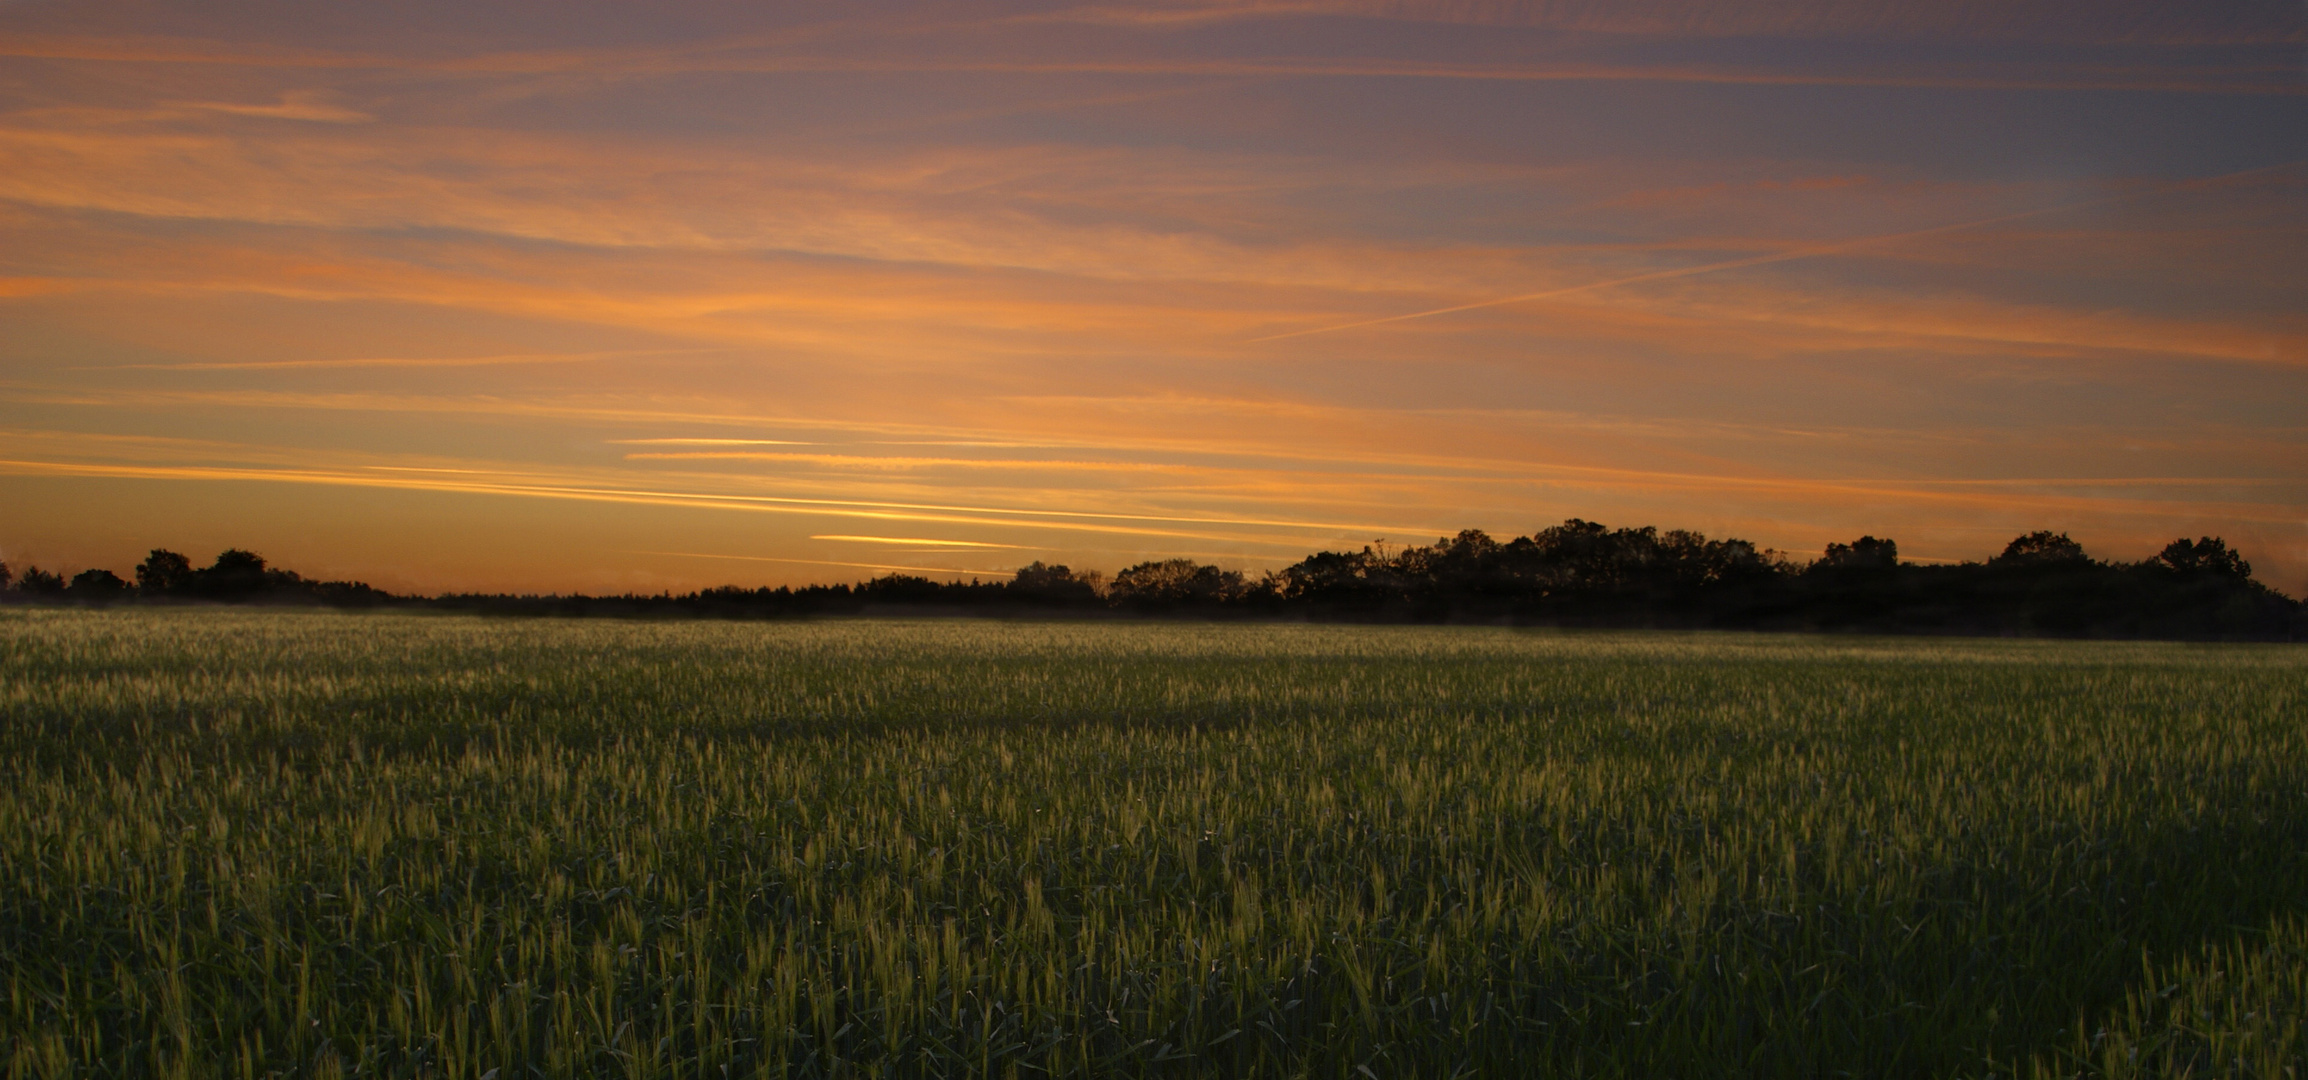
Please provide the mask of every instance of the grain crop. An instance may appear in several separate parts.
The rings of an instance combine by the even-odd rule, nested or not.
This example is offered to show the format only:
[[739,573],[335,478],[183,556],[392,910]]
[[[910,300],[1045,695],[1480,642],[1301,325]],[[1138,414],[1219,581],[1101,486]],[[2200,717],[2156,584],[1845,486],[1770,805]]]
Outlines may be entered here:
[[2294,1076],[2308,1000],[2308,652],[2294,646],[1548,632],[1466,627],[856,621],[793,624],[577,621],[207,610],[0,610],[0,1041],[10,1077],[1312,1076],[1317,1077]]

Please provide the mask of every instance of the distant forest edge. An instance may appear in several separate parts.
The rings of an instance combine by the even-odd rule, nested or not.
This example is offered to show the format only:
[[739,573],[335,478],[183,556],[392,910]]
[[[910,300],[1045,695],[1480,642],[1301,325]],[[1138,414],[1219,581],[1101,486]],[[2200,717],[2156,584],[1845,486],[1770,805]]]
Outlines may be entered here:
[[1427,546],[1320,552],[1284,569],[1254,577],[1185,559],[1141,562],[1111,577],[1036,561],[1006,580],[941,582],[897,573],[853,585],[763,588],[724,586],[681,595],[395,595],[358,582],[314,581],[236,548],[198,569],[182,554],[156,548],[128,580],[107,569],[84,570],[70,579],[32,567],[17,575],[0,563],[0,600],[17,603],[114,604],[252,603],[437,609],[499,614],[764,618],[885,614],[1148,616],[1538,625],[2308,641],[2308,607],[2252,578],[2250,564],[2220,538],[2177,539],[2146,562],[2096,561],[2063,532],[2020,535],[1984,563],[1924,565],[1900,561],[1895,541],[1870,536],[1828,546],[1820,559],[1803,563],[1746,541],[1644,527],[1618,529],[1574,519],[1504,543],[1473,529]]

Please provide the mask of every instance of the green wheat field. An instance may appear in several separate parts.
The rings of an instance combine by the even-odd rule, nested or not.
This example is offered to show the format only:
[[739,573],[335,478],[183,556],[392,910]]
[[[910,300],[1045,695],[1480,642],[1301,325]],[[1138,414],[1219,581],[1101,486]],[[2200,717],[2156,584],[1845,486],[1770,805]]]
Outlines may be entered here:
[[11,1077],[665,1077],[818,1076],[1813,1077],[2298,1076],[2308,1033],[2308,651],[2298,647],[1517,631],[1513,629],[856,621],[803,624],[565,621],[310,613],[6,610],[0,617],[0,1054]]

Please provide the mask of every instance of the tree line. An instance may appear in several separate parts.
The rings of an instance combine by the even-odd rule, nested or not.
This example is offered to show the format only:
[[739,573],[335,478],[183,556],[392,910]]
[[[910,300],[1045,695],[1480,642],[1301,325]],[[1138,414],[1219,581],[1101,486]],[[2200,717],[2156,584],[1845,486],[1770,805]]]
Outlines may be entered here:
[[187,556],[165,549],[154,549],[134,569],[132,582],[109,569],[86,569],[69,578],[30,565],[19,577],[4,563],[0,563],[0,594],[12,593],[19,600],[106,605],[132,601],[182,602],[186,601],[304,603],[337,606],[364,606],[417,599],[394,595],[359,582],[315,581],[285,569],[271,567],[261,555],[235,548],[220,553],[208,567],[195,567]]
[[1986,561],[1930,566],[1900,560],[1896,541],[1870,536],[1831,545],[1808,562],[1737,539],[1712,539],[1693,531],[1617,528],[1576,519],[1504,542],[1474,529],[1424,545],[1321,552],[1257,577],[1184,558],[1141,562],[1112,576],[1034,561],[1006,579],[945,582],[895,573],[854,585],[760,588],[726,586],[682,594],[604,596],[475,594],[402,597],[357,582],[313,581],[235,548],[201,568],[172,550],[155,549],[128,580],[108,570],[86,570],[69,579],[32,567],[15,577],[0,563],[0,596],[14,601],[88,604],[209,602],[411,607],[507,614],[780,618],[886,613],[1281,618],[1352,621],[2295,640],[2308,639],[2308,608],[2253,578],[2250,564],[2221,538],[2178,539],[2138,564],[2094,559],[2066,534],[2042,530],[2019,536]]

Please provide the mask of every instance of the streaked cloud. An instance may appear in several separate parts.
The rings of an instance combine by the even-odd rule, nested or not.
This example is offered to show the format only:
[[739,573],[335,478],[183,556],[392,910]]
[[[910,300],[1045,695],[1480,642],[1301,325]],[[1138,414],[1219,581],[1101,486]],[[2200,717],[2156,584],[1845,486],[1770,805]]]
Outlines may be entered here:
[[578,363],[604,359],[667,354],[667,350],[623,350],[607,352],[577,353],[534,353],[465,357],[370,357],[164,364],[126,364],[114,366],[120,370],[171,371],[252,371],[298,369],[424,367],[469,367],[520,364]]
[[672,557],[687,559],[704,559],[779,564],[791,566],[819,566],[914,574],[948,574],[958,576],[989,575],[1002,576],[1008,568],[971,569],[928,567],[905,564],[866,563],[859,562],[803,559],[735,554],[659,551],[640,551],[633,554]]
[[1020,550],[1023,546],[1017,545],[934,538],[910,538],[833,534],[811,535],[811,540],[834,541],[883,545],[978,549],[997,549]]
[[1270,568],[1316,547],[1420,539],[1466,526],[1521,533],[1572,516],[1728,531],[1794,551],[1873,530],[1928,558],[1980,557],[2025,528],[2067,528],[2102,553],[2136,558],[2176,533],[2227,533],[2284,586],[2308,581],[2308,433],[2287,404],[2308,395],[2308,142],[2301,141],[2307,15],[2284,6],[2015,3],[1899,8],[1792,0],[1748,5],[1316,1],[707,12],[640,21],[608,9],[538,27],[474,8],[417,28],[356,12],[340,23],[151,5],[130,25],[101,7],[0,8],[0,450],[0,494],[54,514],[0,526],[0,547],[72,554],[73,537],[162,532],[189,505],[220,524],[290,521],[308,505],[351,522],[371,499],[438,522],[444,554],[420,565],[368,545],[383,525],[346,526],[318,555],[381,580],[667,588],[755,572],[774,580],[844,580],[868,569],[974,574],[936,551],[1018,552],[1104,569],[1168,553]]
[[2097,5],[2086,18],[2072,5],[2036,0],[2013,2],[1962,0],[1925,5],[1862,4],[1843,0],[1770,0],[1723,6],[1690,0],[1619,2],[1564,0],[1537,3],[1471,2],[1464,0],[1190,0],[1186,2],[1124,5],[1086,4],[1024,18],[1154,28],[1196,26],[1243,20],[1337,17],[1667,37],[1915,38],[1972,40],[2194,44],[2227,43],[2291,43],[2308,41],[2308,17],[2279,5],[2226,2],[2176,7],[2137,1]]
[[339,124],[373,122],[376,118],[369,114],[328,103],[323,95],[307,92],[284,94],[279,100],[271,103],[244,103],[213,101],[170,102],[169,106],[257,118]]

